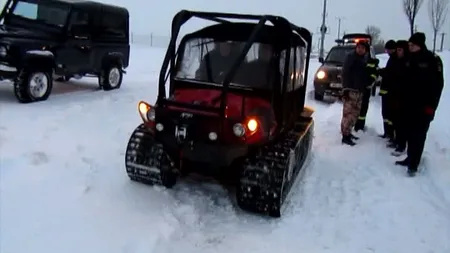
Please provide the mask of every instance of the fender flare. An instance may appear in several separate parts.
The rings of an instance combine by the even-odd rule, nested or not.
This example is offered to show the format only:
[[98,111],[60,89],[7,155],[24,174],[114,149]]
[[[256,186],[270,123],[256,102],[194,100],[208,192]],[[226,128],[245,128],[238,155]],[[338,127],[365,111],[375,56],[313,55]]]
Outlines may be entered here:
[[53,70],[56,64],[55,63],[55,58],[52,52],[51,51],[43,50],[31,50],[26,52],[24,57],[23,60],[23,66],[25,69],[30,68],[42,70],[51,71]]
[[124,56],[122,53],[118,52],[111,52],[102,57],[101,66],[103,68],[109,64],[110,62],[121,64],[119,65],[122,66],[121,72],[126,73],[123,69],[123,62]]

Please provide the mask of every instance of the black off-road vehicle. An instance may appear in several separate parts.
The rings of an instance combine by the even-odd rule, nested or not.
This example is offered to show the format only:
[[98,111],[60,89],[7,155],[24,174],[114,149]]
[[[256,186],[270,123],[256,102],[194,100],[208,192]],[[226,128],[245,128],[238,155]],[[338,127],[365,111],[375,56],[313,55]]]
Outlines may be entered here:
[[[304,106],[312,36],[307,29],[295,26],[283,17],[219,13],[194,12],[183,10],[174,17],[172,25],[172,37],[161,70],[159,80],[159,93],[155,105],[139,102],[138,109],[143,123],[136,128],[129,141],[125,155],[126,171],[132,180],[148,184],[158,184],[169,188],[174,186],[179,176],[186,176],[191,172],[216,178],[222,183],[236,187],[237,204],[243,209],[279,217],[281,207],[304,165],[310,151],[313,137],[313,110]],[[181,26],[193,17],[214,21],[218,23],[184,36],[177,49],[176,43]],[[170,84],[169,94],[166,94],[166,83]],[[232,18],[240,22],[231,22]]]
[[8,0],[0,15],[0,80],[8,79],[14,81],[14,92],[19,101],[25,103],[46,100],[51,93],[54,79],[62,81],[66,81],[73,77],[78,79],[84,76],[94,76],[99,78],[99,86],[105,90],[117,89],[121,86],[124,69],[129,65],[129,12],[124,8],[90,1],[68,0]]
[[[322,65],[317,71],[314,78],[314,92],[316,100],[323,100],[325,95],[340,96],[342,91],[342,68],[347,55],[355,50],[356,44],[360,41],[367,41],[371,45],[371,36],[367,34],[353,33],[344,35],[342,39],[336,40],[337,44],[331,48],[325,59],[319,57],[319,60]],[[374,48],[370,46],[369,56],[372,58],[376,58]]]

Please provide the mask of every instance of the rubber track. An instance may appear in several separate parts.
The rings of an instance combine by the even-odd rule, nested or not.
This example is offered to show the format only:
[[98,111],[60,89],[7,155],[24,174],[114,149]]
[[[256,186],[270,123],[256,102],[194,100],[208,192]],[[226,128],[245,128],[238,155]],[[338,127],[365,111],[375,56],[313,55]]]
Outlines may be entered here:
[[157,144],[153,139],[152,134],[142,123],[132,134],[128,143],[125,160],[126,169],[127,173],[131,180],[150,185],[163,185],[170,188],[174,183],[169,182],[163,173],[161,173],[161,169],[168,171],[170,171],[173,166],[167,158],[169,157],[165,153],[161,144]]
[[[237,200],[238,204],[242,209],[253,212],[264,214],[275,217],[280,217],[281,213],[281,207],[290,189],[298,174],[299,170],[295,171],[289,181],[287,173],[289,161],[289,157],[291,150],[295,150],[298,142],[300,140],[299,133],[293,131],[287,135],[275,145],[263,148],[260,153],[246,160],[243,167],[243,170],[237,190]],[[296,158],[300,155],[296,153]]]

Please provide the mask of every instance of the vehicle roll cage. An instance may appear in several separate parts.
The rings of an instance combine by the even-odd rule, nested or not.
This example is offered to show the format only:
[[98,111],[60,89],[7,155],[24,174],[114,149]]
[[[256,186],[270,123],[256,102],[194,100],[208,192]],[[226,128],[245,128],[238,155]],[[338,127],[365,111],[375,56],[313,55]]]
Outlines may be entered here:
[[[178,106],[191,109],[219,113],[224,116],[226,111],[227,99],[230,84],[238,69],[240,64],[245,58],[253,43],[257,41],[259,35],[266,25],[266,22],[270,22],[273,26],[282,32],[288,40],[290,45],[300,45],[292,40],[294,36],[298,37],[306,47],[306,58],[305,69],[308,70],[311,47],[312,36],[309,30],[305,28],[299,27],[291,23],[286,19],[279,16],[224,13],[208,12],[199,12],[184,10],[180,10],[174,17],[172,21],[171,33],[171,37],[160,72],[159,81],[157,103],[159,106],[170,105]],[[170,76],[170,92],[173,91],[172,87],[176,68],[176,57],[179,52],[176,52],[177,40],[182,26],[193,17],[211,21],[221,24],[235,23],[225,19],[250,20],[259,22],[255,25],[247,39],[240,54],[236,59],[234,63],[226,74],[222,83],[222,92],[220,98],[220,108],[207,107],[200,105],[180,103],[167,99],[166,92],[166,82]],[[289,67],[291,50],[286,50],[286,54],[284,68],[284,77],[282,90],[282,94],[286,93],[287,80],[289,77]],[[307,71],[305,71],[304,78],[304,88],[306,91]]]

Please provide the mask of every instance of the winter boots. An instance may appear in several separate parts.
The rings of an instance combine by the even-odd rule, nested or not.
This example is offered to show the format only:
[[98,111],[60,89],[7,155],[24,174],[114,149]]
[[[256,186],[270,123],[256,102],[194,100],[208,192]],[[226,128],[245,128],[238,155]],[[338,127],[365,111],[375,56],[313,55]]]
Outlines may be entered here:
[[414,167],[410,165],[410,162],[408,157],[403,160],[395,162],[395,164],[401,166],[408,167],[408,168],[407,172],[408,176],[413,177],[415,176],[418,170],[417,167]]
[[359,138],[351,134],[347,135],[343,135],[342,140],[342,144],[347,144],[345,145],[353,146],[357,144],[353,141],[355,140],[358,140]]

